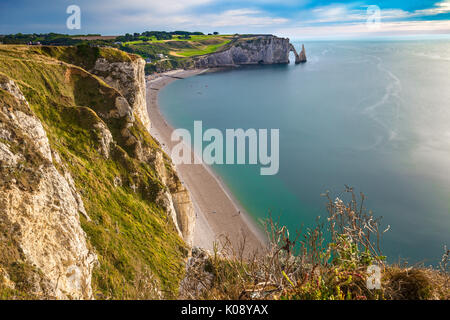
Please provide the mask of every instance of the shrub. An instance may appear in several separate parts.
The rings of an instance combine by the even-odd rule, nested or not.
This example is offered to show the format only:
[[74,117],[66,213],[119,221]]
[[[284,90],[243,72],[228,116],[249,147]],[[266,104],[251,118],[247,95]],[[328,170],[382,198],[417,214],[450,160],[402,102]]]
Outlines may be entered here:
[[[401,299],[449,299],[448,273],[424,268],[403,268],[385,265],[385,257],[381,254],[380,243],[382,234],[388,230],[380,231],[380,219],[375,218],[372,213],[364,208],[364,194],[357,198],[352,188],[346,187],[346,192],[352,196],[348,204],[339,199],[334,200],[326,193],[328,216],[324,219],[318,218],[315,227],[290,235],[289,231],[271,218],[266,221],[266,227],[269,243],[265,251],[244,256],[245,237],[240,248],[233,248],[227,238],[216,244],[214,252],[210,255],[194,251],[188,269],[186,279],[182,282],[181,292],[182,298],[207,299],[277,299],[290,300],[295,299],[318,300]],[[372,290],[368,288],[368,268],[371,264],[381,268],[380,288]],[[442,262],[446,265],[445,254]]]

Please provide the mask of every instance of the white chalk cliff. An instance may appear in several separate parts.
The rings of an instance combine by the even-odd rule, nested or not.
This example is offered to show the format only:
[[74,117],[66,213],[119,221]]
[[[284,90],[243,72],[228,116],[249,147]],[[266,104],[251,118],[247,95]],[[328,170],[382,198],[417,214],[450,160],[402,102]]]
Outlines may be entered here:
[[[146,103],[146,89],[144,68],[145,62],[141,57],[133,56],[132,62],[117,62],[111,63],[103,58],[99,58],[91,72],[101,78],[108,84],[119,91],[127,100],[126,105],[134,116],[139,118],[148,131],[150,127],[151,120],[148,115]],[[188,192],[179,180],[174,168],[168,160],[165,161],[161,151],[144,150],[140,149],[139,156],[142,160],[149,160],[155,162],[155,166],[160,177],[167,189],[163,194],[159,196],[159,200],[163,203],[176,226],[179,233],[188,245],[192,245],[195,222],[195,212]],[[166,167],[166,165],[170,167],[170,171]]]
[[[0,220],[4,226],[9,226],[8,238],[0,241],[14,241],[18,247],[17,264],[23,263],[35,270],[29,274],[30,294],[50,296],[62,299],[92,299],[91,278],[92,270],[97,260],[96,255],[88,249],[85,233],[80,226],[79,214],[87,215],[81,198],[74,186],[70,173],[61,166],[58,154],[52,151],[44,129],[39,119],[33,115],[25,98],[15,83],[11,80],[0,77],[0,88],[10,95],[11,100],[18,108],[9,108],[4,105],[0,106],[0,169],[2,174],[0,192]],[[3,277],[9,278],[8,272],[3,270]]]
[[306,55],[300,56],[288,38],[282,38],[270,35],[261,35],[259,36],[237,37],[232,41],[217,52],[210,54],[194,58],[194,65],[198,68],[225,67],[230,67],[244,65],[271,64],[288,64],[290,51],[295,54],[295,64],[306,62]]
[[[35,114],[21,89],[29,88],[25,82],[18,83],[2,73],[0,68],[0,245],[0,288],[5,287],[38,297],[64,299],[96,299],[92,288],[93,270],[100,265],[98,248],[94,248],[82,227],[81,215],[87,223],[97,224],[91,218],[82,199],[86,196],[81,185],[76,186],[67,156],[64,161],[54,146],[50,143],[45,122]],[[84,111],[83,128],[88,134],[88,141],[103,161],[130,163],[131,169],[142,164],[154,169],[155,176],[143,177],[138,175],[139,170],[126,173],[126,183],[118,175],[113,181],[115,188],[124,184],[134,190],[135,197],[147,202],[156,211],[163,209],[174,225],[179,237],[174,233],[173,238],[184,240],[188,245],[192,243],[195,215],[189,194],[180,181],[170,159],[151,138],[149,133],[143,134],[140,128],[150,129],[150,119],[147,112],[144,60],[136,56],[130,56],[131,60],[112,61],[99,57],[92,69],[88,71],[65,62],[44,58],[49,67],[59,66],[65,73],[53,84],[62,90],[56,93],[48,86],[49,92],[62,101],[76,100],[76,109]],[[180,255],[179,260],[186,253],[181,244],[172,250]],[[71,135],[70,122],[63,134]],[[51,101],[41,109],[53,107]],[[145,241],[152,241],[151,236]]]

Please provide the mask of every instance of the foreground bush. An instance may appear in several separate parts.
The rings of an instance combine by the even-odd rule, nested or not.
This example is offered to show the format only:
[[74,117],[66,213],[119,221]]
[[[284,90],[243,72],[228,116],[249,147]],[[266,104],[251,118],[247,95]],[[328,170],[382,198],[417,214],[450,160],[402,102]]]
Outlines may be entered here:
[[394,265],[387,265],[380,249],[380,240],[383,233],[388,231],[389,227],[383,231],[379,230],[380,220],[373,217],[372,213],[364,208],[364,194],[358,200],[352,189],[347,187],[346,191],[352,196],[348,204],[339,199],[333,200],[326,193],[328,217],[318,220],[315,228],[291,236],[287,228],[269,218],[266,224],[266,230],[270,240],[266,250],[262,252],[256,252],[251,256],[244,256],[245,238],[239,249],[233,248],[227,239],[216,245],[213,255],[199,249],[193,250],[193,256],[189,261],[187,275],[181,286],[181,297],[188,299],[230,299],[337,300],[387,300],[450,299],[449,275],[447,262],[449,251],[444,254],[439,270],[422,267],[409,267]]

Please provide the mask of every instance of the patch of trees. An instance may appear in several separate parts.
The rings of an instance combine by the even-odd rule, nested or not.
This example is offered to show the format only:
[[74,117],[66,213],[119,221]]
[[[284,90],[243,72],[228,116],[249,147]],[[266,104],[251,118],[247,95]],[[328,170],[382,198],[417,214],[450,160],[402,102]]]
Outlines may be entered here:
[[182,39],[191,39],[191,36],[196,35],[205,35],[201,32],[176,31],[173,32],[159,31],[146,31],[142,33],[136,33],[132,34],[128,33],[123,36],[116,37],[116,41],[123,42],[140,41],[138,40],[147,41],[151,41],[154,37],[158,40],[172,40],[175,35]]
[[[39,34],[35,33],[31,34],[25,34],[19,33],[17,34],[6,35],[2,37],[2,42],[5,44],[28,44],[30,43],[35,44],[39,43],[43,45],[58,45],[65,46],[76,45],[84,42],[83,40],[73,39],[80,36],[75,36],[71,35],[54,33]],[[98,35],[91,34],[87,35],[79,35],[84,37],[89,36],[100,36]]]
[[201,32],[195,32],[179,31],[175,31],[171,33],[174,35],[183,36],[201,35],[205,35]]
[[125,45],[127,46],[121,45],[119,49],[128,53],[138,54],[144,58],[149,58],[153,60],[158,59],[157,55],[162,53],[163,54],[167,54],[170,52],[169,51],[165,45],[166,44],[159,43],[155,43],[151,46],[141,45]]

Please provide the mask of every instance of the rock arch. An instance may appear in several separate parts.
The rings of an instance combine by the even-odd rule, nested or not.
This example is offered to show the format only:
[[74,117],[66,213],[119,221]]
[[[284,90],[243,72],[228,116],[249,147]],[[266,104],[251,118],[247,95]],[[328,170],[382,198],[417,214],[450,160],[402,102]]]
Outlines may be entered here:
[[302,43],[302,51],[298,54],[295,48],[291,43],[290,46],[290,53],[291,51],[294,53],[295,57],[295,64],[298,64],[307,62],[306,54],[304,45]]

